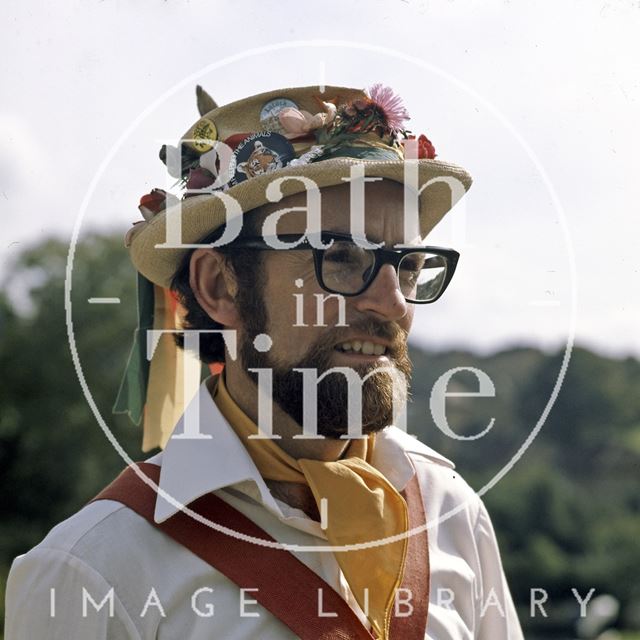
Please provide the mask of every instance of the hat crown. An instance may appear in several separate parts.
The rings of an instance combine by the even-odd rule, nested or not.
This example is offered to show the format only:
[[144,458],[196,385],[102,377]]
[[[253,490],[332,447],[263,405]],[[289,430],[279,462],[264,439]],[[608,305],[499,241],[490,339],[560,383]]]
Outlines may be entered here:
[[[336,86],[310,86],[279,89],[254,95],[220,106],[201,88],[197,89],[198,109],[202,116],[185,133],[178,148],[165,145],[159,154],[182,193],[169,193],[158,188],[142,197],[139,208],[144,218],[127,233],[126,242],[137,270],[154,283],[168,288],[177,266],[188,248],[238,214],[244,214],[274,200],[267,192],[276,179],[281,198],[306,191],[310,183],[319,190],[353,181],[354,169],[372,179],[387,179],[406,185],[405,193],[415,193],[421,234],[426,235],[471,185],[471,177],[464,169],[437,159],[434,147],[424,133],[416,138],[403,125],[409,117],[401,98],[388,87],[377,83],[367,90]],[[179,240],[168,240],[169,218],[172,232],[180,224]]]
[[322,92],[318,86],[308,86],[274,90],[245,98],[217,107],[206,113],[187,130],[182,139],[187,140],[197,138],[198,126],[203,119],[214,123],[218,133],[218,138],[223,141],[232,136],[242,133],[250,134],[265,130],[279,130],[275,121],[277,117],[261,118],[266,106],[279,100],[293,102],[298,109],[314,113],[320,109],[321,102],[331,101],[338,105],[360,98],[366,98],[364,90],[342,87],[326,86]]

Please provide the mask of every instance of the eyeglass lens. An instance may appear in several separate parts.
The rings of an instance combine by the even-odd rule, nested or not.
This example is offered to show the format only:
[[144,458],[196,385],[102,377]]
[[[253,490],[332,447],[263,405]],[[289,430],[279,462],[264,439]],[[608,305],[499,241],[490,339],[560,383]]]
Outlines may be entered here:
[[[338,293],[351,294],[361,291],[369,282],[375,262],[374,251],[362,248],[354,243],[346,241],[334,241],[331,247],[322,252],[322,278],[326,287]],[[403,295],[409,300],[427,301],[437,297],[443,287],[447,270],[447,262],[443,256],[421,251],[416,251],[404,255],[398,266],[399,287]]]

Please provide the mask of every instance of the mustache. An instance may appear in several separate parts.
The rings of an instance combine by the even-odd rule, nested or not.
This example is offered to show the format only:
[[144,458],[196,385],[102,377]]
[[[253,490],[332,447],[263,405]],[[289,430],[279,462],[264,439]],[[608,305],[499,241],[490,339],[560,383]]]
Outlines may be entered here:
[[404,347],[409,333],[393,322],[381,322],[371,318],[363,318],[349,324],[348,327],[335,327],[329,332],[330,340],[335,338],[335,342],[344,342],[351,335],[355,333],[381,339],[390,344],[391,350],[399,350]]
[[372,318],[360,318],[351,322],[345,327],[333,327],[327,330],[317,342],[310,349],[311,358],[331,353],[336,344],[347,341],[353,334],[357,334],[383,340],[388,344],[387,353],[393,361],[406,357],[408,332],[400,327],[394,322],[382,322]]

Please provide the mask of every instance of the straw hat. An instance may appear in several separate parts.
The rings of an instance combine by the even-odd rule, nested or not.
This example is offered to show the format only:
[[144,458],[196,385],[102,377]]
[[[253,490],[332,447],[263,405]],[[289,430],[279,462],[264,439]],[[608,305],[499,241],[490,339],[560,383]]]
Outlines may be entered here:
[[[256,95],[220,107],[199,86],[197,90],[200,119],[185,133],[178,148],[162,147],[161,156],[169,171],[188,190],[181,199],[157,189],[142,198],[140,208],[145,219],[129,230],[125,241],[136,269],[154,284],[167,288],[187,248],[160,248],[156,246],[167,242],[167,219],[180,215],[181,244],[195,244],[233,216],[240,215],[273,200],[273,186],[268,194],[269,185],[279,178],[309,178],[320,188],[341,184],[352,176],[353,167],[364,166],[364,176],[390,179],[404,185],[411,181],[417,200],[421,235],[425,237],[471,185],[471,176],[458,166],[435,159],[435,150],[425,135],[415,138],[403,127],[408,115],[399,97],[386,87],[376,85],[367,92],[359,89],[326,86],[322,92],[316,87],[287,88]],[[301,179],[289,179],[278,182],[277,194],[283,197],[305,191],[310,183]]]

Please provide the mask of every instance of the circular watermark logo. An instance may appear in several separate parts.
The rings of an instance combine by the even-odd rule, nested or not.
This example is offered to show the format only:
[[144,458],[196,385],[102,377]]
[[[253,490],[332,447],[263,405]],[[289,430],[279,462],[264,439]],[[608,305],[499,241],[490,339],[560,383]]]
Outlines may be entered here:
[[[535,423],[518,449],[476,493],[481,496],[498,483],[515,465],[539,433],[557,399],[568,365],[573,345],[576,308],[575,268],[571,243],[562,207],[552,183],[536,153],[504,115],[483,96],[450,74],[420,59],[380,46],[324,40],[286,42],[255,48],[211,64],[181,81],[156,100],[133,121],[116,142],[99,167],[84,197],[74,229],[68,256],[65,289],[65,301],[68,336],[73,360],[84,395],[95,417],[110,443],[128,465],[132,465],[141,479],[155,490],[161,498],[197,521],[224,533],[258,545],[294,551],[316,552],[358,550],[396,542],[447,520],[467,506],[462,502],[423,526],[401,534],[357,544],[340,546],[325,545],[311,546],[280,543],[253,537],[230,529],[203,517],[153,482],[134,463],[115,437],[94,401],[82,367],[74,333],[73,308],[71,296],[75,253],[82,225],[97,187],[111,163],[133,133],[169,99],[202,78],[258,59],[264,66],[267,57],[285,54],[290,58],[300,57],[315,76],[320,93],[324,93],[328,62],[338,52],[387,60],[393,74],[393,64],[402,63],[404,69],[414,69],[414,76],[424,86],[428,77],[430,90],[434,89],[436,79],[452,93],[483,107],[483,116],[499,127],[509,141],[535,170],[544,192],[544,198],[550,202],[555,214],[554,224],[565,251],[568,284],[565,308],[568,314],[566,345],[555,383],[547,401]],[[284,153],[267,148],[265,140],[261,139],[241,158],[244,175],[255,179],[272,164],[278,168]],[[424,270],[429,259],[434,275],[429,281],[429,286],[437,284],[450,267],[445,254],[431,251],[419,268]],[[432,398],[447,396],[447,383],[455,369],[439,379],[439,387],[432,394],[431,411],[435,422],[446,433],[448,425],[444,416],[438,417],[438,405]],[[453,229],[453,236],[472,248],[465,233],[467,197],[461,200],[451,217],[459,219]],[[480,385],[477,395],[486,396],[495,395],[495,386],[483,371],[472,369]],[[253,342],[254,349],[262,354],[268,352],[273,344],[272,336],[260,332]],[[274,99],[263,109],[265,122],[274,120],[275,108],[296,108],[286,101],[279,102]],[[347,349],[374,356],[377,345],[365,345],[358,340],[359,347],[349,343]],[[467,439],[481,438],[495,426],[492,421],[484,430],[474,436],[457,436],[449,429],[452,438]],[[363,261],[376,250],[357,242]],[[552,307],[555,300],[535,300],[531,303],[538,308]],[[314,147],[304,162],[317,160],[323,150]],[[108,298],[92,298],[94,304],[117,302]],[[404,252],[416,259],[417,251],[404,248]],[[500,199],[500,193],[492,194],[493,202]],[[325,114],[331,114],[331,106],[325,108]],[[400,278],[400,262],[395,267]],[[437,111],[439,105],[434,101],[433,111]],[[340,319],[337,326],[347,326]],[[411,104],[411,96],[406,96],[407,103]],[[277,135],[284,140],[281,130]],[[458,145],[464,147],[464,140]]]

